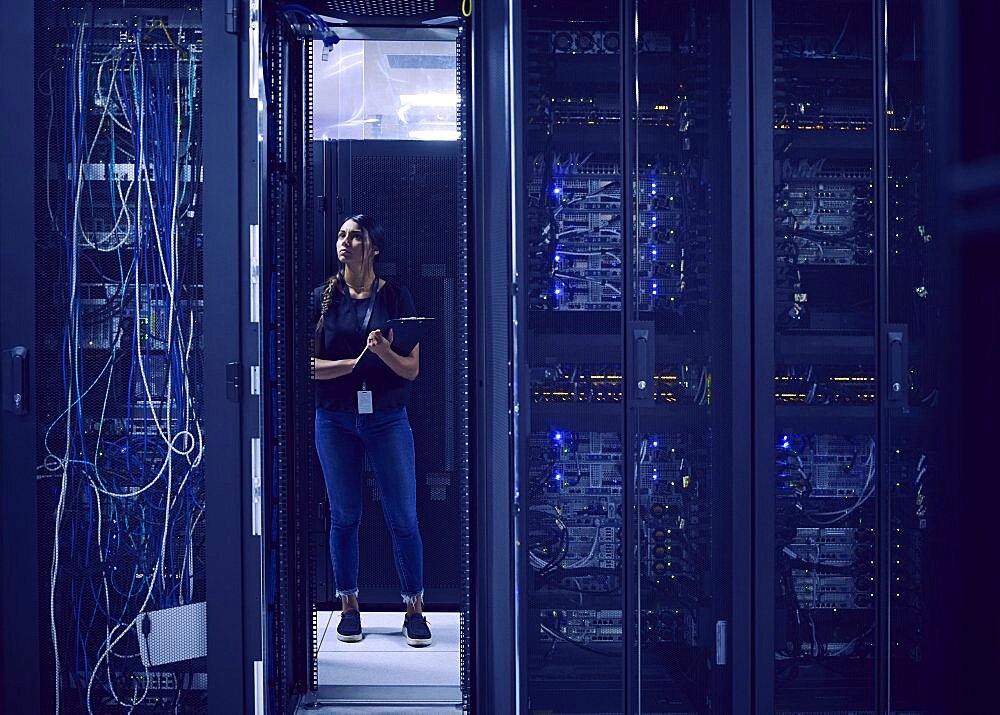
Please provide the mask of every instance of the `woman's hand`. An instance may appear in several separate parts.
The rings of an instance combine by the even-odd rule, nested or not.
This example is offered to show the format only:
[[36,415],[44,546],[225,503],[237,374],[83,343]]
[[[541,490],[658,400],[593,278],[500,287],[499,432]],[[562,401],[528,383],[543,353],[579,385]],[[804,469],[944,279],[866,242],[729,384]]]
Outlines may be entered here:
[[387,337],[382,335],[380,331],[372,331],[368,338],[365,350],[373,352],[397,375],[407,380],[415,380],[419,372],[419,345],[415,345],[409,356],[402,356],[391,349],[393,333],[390,328]]
[[391,348],[391,344],[393,337],[393,332],[390,327],[387,337],[383,335],[380,330],[374,330],[369,334],[367,342],[367,348],[382,359]]
[[329,360],[312,357],[311,371],[314,379],[319,380],[324,380],[335,379],[351,373],[357,363],[357,359]]

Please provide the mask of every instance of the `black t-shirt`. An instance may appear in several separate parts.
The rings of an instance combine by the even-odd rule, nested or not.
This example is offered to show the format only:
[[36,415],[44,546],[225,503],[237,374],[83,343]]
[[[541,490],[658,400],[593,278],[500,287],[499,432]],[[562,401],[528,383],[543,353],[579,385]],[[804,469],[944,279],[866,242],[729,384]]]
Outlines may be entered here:
[[[365,347],[368,333],[379,328],[386,334],[385,324],[390,319],[415,316],[416,312],[412,297],[407,289],[387,280],[377,293],[367,332],[361,333],[370,298],[356,299],[335,289],[325,317],[316,357],[329,360],[339,360],[357,357]],[[397,375],[376,355],[366,357],[352,373],[335,379],[315,381],[317,405],[338,411],[357,412],[357,393],[364,383],[373,394],[373,408],[376,412],[405,406],[409,398],[411,382]],[[313,312],[312,326],[318,321],[322,306],[322,295],[325,285],[321,285],[314,290],[312,298]]]

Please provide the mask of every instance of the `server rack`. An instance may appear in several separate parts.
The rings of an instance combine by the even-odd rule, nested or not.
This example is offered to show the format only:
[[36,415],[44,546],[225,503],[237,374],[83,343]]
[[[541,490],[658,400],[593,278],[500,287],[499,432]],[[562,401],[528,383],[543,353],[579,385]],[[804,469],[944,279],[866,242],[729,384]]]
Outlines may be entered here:
[[[316,611],[336,606],[328,546],[328,512],[313,439],[313,383],[308,370],[315,325],[311,291],[337,269],[332,250],[336,229],[345,217],[361,211],[377,217],[386,229],[387,243],[375,271],[410,287],[419,311],[438,318],[422,350],[431,371],[415,387],[410,416],[417,440],[418,506],[424,540],[427,609],[460,612],[461,688],[433,688],[434,695],[470,705],[472,674],[470,591],[470,390],[476,375],[470,370],[470,305],[468,169],[468,104],[471,68],[467,27],[454,16],[439,28],[418,27],[431,9],[443,16],[447,8],[403,5],[368,8],[372,15],[356,15],[357,7],[307,3],[335,20],[327,21],[301,6],[278,3],[266,7],[264,72],[267,125],[264,154],[271,211],[265,222],[263,319],[268,325],[261,383],[277,428],[264,442],[270,460],[265,473],[264,505],[271,518],[264,531],[268,534],[267,641],[272,660],[266,673],[273,707],[291,710],[298,703],[334,703],[359,696],[354,685],[321,680],[317,646]],[[313,141],[312,119],[314,42],[332,33],[341,41],[421,40],[455,42],[459,140],[451,142],[383,141]],[[392,544],[377,512],[381,511],[372,475],[365,482],[368,515],[363,521],[362,598],[369,607],[390,609],[398,602],[395,574],[385,557]],[[422,689],[394,686],[364,696],[420,700]],[[433,196],[454,187],[453,195]]]
[[515,369],[517,552],[519,560],[521,712],[729,712],[731,672],[727,658],[733,561],[730,518],[733,484],[746,488],[746,467],[731,450],[735,368],[746,374],[748,352],[733,352],[732,270],[747,242],[730,238],[730,144],[728,137],[730,6],[724,3],[584,3],[568,8],[558,3],[527,2],[517,5],[522,109],[515,133],[521,179],[515,249],[517,319]]
[[[731,148],[713,182],[731,189],[720,210],[731,212],[732,236],[709,242],[711,286],[732,285],[734,294],[711,293],[712,407],[708,423],[732,451],[700,462],[729,469],[730,482],[712,489],[713,574],[726,581],[713,591],[717,628],[733,630],[718,648],[735,670],[712,665],[711,698],[670,701],[670,666],[647,656],[648,584],[626,578],[649,558],[644,539],[641,442],[650,415],[642,410],[643,329],[670,336],[657,342],[655,356],[685,348],[666,317],[643,302],[653,285],[642,262],[616,265],[616,255],[652,251],[646,226],[677,219],[650,211],[644,152],[656,139],[656,86],[651,79],[671,65],[667,41],[683,47],[676,29],[660,39],[642,4],[598,3],[561,11],[539,1],[516,6],[519,74],[525,87],[515,148],[521,169],[516,260],[516,484],[520,604],[521,709],[573,712],[640,711],[923,712],[929,707],[927,645],[929,496],[945,455],[939,399],[946,388],[946,352],[933,335],[949,309],[948,245],[938,240],[929,210],[930,162],[922,93],[924,27],[921,3],[888,1],[815,3],[671,4],[665,11],[675,18],[691,7],[699,20],[717,11],[729,25],[734,70],[707,94],[731,87],[729,126],[709,123],[710,132],[731,131]],[[699,254],[687,245],[685,281],[656,285],[688,301],[696,301]],[[588,144],[587,133],[613,159],[603,175],[589,176],[586,164],[601,156]],[[697,204],[680,207],[686,241],[697,235]],[[607,556],[603,574],[578,570],[593,554]],[[551,660],[560,647],[574,651],[561,675]],[[697,306],[678,323],[697,336]],[[580,370],[577,361],[604,359],[604,370]],[[661,55],[644,75],[644,52]],[[609,61],[606,39],[624,51]],[[684,417],[688,430],[699,419],[695,410]],[[627,52],[634,27],[638,52]],[[687,150],[698,152],[696,130]],[[594,653],[611,640],[613,652]]]
[[[310,428],[301,408],[308,403],[292,365],[303,364],[297,320],[312,288],[311,269],[324,260],[325,247],[303,240],[330,217],[312,191],[328,192],[327,173],[318,168],[325,164],[318,152],[309,159],[311,54],[305,41],[322,25],[301,6],[284,13],[283,3],[250,2],[240,16],[243,55],[250,58],[240,83],[250,90],[239,111],[247,128],[240,138],[251,168],[242,175],[243,192],[259,201],[245,216],[249,247],[250,314],[256,316],[245,344],[250,359],[249,393],[260,396],[263,411],[254,421],[282,428],[259,433],[259,481],[254,482],[264,554],[253,554],[252,570],[262,575],[245,621],[252,643],[262,642],[254,668],[253,695],[268,711],[281,712],[318,700],[315,617],[310,640],[308,614],[316,612],[317,556],[309,552],[309,533],[297,526],[315,523],[316,488],[287,478],[312,458]],[[390,36],[395,33],[440,39],[446,30],[408,29],[416,23],[451,15],[448,23],[458,27],[460,130],[468,145],[456,152],[463,186],[475,186],[466,212],[456,206],[459,232],[468,231],[468,275],[461,269],[455,279],[469,281],[470,308],[468,337],[462,334],[457,359],[465,359],[462,348],[468,344],[468,412],[476,417],[457,431],[467,436],[470,471],[459,500],[477,505],[461,525],[462,551],[478,555],[460,566],[461,594],[451,585],[446,595],[462,601],[462,697],[467,710],[505,713],[514,661],[509,644],[513,602],[496,594],[509,594],[509,518],[506,483],[509,478],[507,368],[504,344],[509,344],[507,303],[509,284],[495,268],[504,262],[509,183],[497,169],[504,165],[511,77],[493,72],[505,47],[507,18],[497,4],[476,13],[468,23],[455,22],[462,13],[455,2],[407,2],[360,8],[350,3],[306,1],[303,5],[334,20],[341,37]],[[493,110],[474,123],[469,118],[470,102]],[[467,30],[475,25],[475,41]],[[267,231],[269,245],[260,241]]]
[[0,325],[4,350],[3,479],[3,709],[10,712],[243,711],[252,700],[252,660],[260,655],[244,640],[254,583],[242,556],[253,554],[242,506],[251,502],[249,484],[242,479],[243,447],[237,387],[241,348],[239,271],[220,269],[239,260],[239,202],[232,200],[239,166],[237,105],[228,92],[239,74],[235,19],[195,1],[152,3],[27,3],[5,9],[3,56],[13,103],[4,123],[2,148],[7,165],[2,194],[5,222]]
[[[775,1],[758,27],[756,52],[771,59],[764,81],[774,94],[756,114],[756,140],[772,157],[758,156],[757,185],[776,187],[771,207],[756,204],[762,214],[755,242],[757,307],[757,523],[757,613],[773,602],[773,618],[762,618],[757,627],[756,706],[779,712],[924,712],[928,706],[926,648],[928,488],[944,465],[940,431],[941,345],[932,338],[949,305],[942,256],[949,247],[936,240],[929,213],[929,157],[922,89],[923,37],[919,2],[818,3],[805,6]],[[764,385],[774,379],[773,403]]]

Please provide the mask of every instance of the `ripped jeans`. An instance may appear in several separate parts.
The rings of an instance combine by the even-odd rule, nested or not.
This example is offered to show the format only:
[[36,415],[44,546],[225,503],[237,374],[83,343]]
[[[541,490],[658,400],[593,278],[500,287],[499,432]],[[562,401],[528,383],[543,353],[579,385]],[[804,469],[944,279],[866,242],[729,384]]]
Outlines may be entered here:
[[363,484],[362,471],[366,449],[375,475],[384,515],[392,537],[395,565],[399,576],[403,601],[412,605],[423,593],[422,544],[416,516],[416,480],[413,436],[405,407],[368,414],[360,414],[330,410],[320,407],[316,409],[315,427],[316,445],[326,484],[331,516],[330,549],[338,596],[356,595],[358,590],[359,548],[358,536],[362,507]]

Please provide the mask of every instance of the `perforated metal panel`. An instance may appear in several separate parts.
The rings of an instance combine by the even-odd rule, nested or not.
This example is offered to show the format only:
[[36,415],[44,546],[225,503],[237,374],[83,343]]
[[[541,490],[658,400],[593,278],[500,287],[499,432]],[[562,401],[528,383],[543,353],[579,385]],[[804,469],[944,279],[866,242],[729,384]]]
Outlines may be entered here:
[[419,22],[425,20],[446,17],[457,17],[461,15],[460,3],[456,0],[304,0],[298,3],[281,3],[281,5],[296,4],[306,7],[321,15],[338,19],[355,21],[364,24],[379,24],[388,21],[396,23],[408,21]]
[[[340,196],[344,216],[360,212],[376,217],[385,229],[385,245],[376,267],[378,274],[410,289],[418,314],[437,317],[436,327],[421,344],[421,374],[413,385],[409,411],[416,446],[418,519],[424,546],[424,575],[427,601],[441,607],[443,601],[459,606],[462,590],[463,475],[467,473],[467,400],[465,340],[464,235],[458,231],[460,166],[457,143],[394,141],[370,142],[339,142]],[[398,600],[399,583],[390,555],[391,540],[381,514],[374,477],[366,478],[364,512],[360,532],[361,553],[359,587],[370,595],[393,594],[391,601]]]

